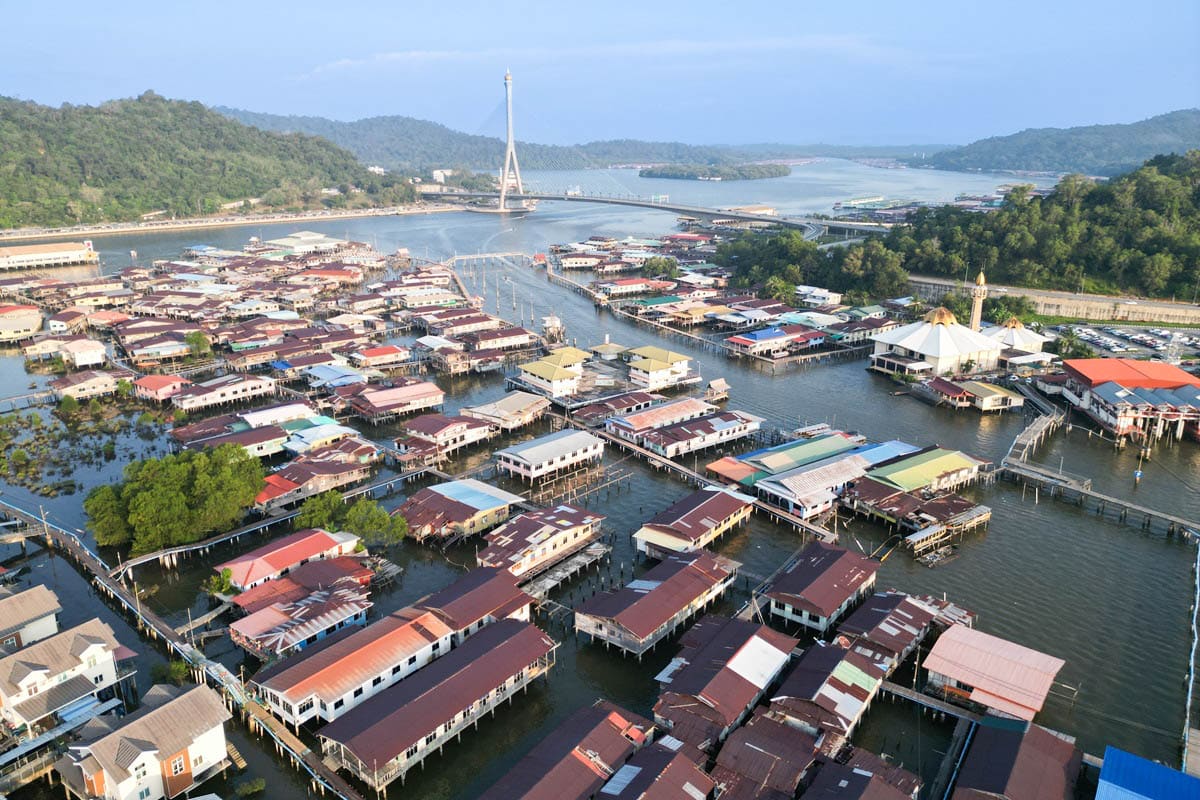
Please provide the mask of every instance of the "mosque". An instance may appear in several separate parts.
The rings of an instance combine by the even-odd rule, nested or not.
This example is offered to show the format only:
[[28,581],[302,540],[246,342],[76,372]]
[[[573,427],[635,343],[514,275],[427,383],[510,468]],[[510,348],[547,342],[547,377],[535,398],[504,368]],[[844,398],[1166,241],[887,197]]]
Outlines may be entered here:
[[1006,336],[1015,340],[1024,332],[1042,338],[1022,327],[1000,326],[1000,333],[991,335],[981,332],[983,300],[988,296],[985,276],[981,271],[971,292],[972,304],[970,326],[960,324],[953,313],[944,307],[933,309],[923,320],[872,336],[874,351],[870,358],[870,369],[889,374],[924,379],[936,376],[992,371],[998,369],[1002,351],[1013,348],[1004,340]]

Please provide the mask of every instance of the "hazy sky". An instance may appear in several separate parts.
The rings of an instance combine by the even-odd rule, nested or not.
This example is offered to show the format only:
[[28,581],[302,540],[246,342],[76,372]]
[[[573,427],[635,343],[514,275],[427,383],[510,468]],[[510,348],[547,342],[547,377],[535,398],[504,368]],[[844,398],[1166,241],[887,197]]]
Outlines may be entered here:
[[306,2],[130,2],[0,0],[5,42],[0,51],[0,94],[49,103],[95,103],[152,89],[166,96],[278,113],[319,115],[342,119],[398,113],[433,120],[470,133],[502,134],[502,76],[507,67],[514,72],[518,138],[564,144],[619,137],[707,142],[956,143],[1033,127],[1133,121],[1178,108],[1200,106],[1200,3],[1195,0],[1044,0],[877,2],[673,2],[606,0],[602,2]]

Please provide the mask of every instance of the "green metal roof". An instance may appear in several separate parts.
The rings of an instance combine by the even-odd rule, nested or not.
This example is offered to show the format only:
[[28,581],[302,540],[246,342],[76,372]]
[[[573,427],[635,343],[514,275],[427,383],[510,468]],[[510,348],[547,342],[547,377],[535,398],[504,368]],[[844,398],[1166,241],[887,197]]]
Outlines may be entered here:
[[913,491],[931,485],[940,475],[964,469],[977,467],[980,462],[958,451],[935,448],[887,465],[868,471],[868,476],[903,491]]

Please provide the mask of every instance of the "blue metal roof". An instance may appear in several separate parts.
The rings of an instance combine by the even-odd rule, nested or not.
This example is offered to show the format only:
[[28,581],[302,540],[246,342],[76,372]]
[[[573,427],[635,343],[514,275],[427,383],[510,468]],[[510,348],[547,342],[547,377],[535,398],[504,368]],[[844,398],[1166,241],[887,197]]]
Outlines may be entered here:
[[1200,780],[1179,771],[1113,747],[1107,746],[1095,800],[1200,800]]
[[890,441],[874,444],[865,444],[849,451],[844,455],[858,455],[863,457],[873,466],[893,458],[917,452],[920,448],[899,440],[890,440]]

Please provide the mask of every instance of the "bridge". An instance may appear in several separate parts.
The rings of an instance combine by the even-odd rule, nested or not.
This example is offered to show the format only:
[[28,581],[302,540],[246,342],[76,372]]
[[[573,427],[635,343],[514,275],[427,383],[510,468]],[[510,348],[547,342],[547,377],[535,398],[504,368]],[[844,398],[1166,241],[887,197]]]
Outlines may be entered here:
[[[629,206],[659,210],[703,218],[759,222],[806,231],[806,238],[816,238],[828,228],[833,228],[865,234],[887,233],[888,226],[877,223],[843,221],[813,217],[780,216],[728,209],[722,209],[682,204],[631,195],[608,195],[567,193],[525,192],[520,197],[535,200],[581,202]],[[423,188],[420,192],[424,198],[435,197],[448,202],[457,199],[493,199],[499,201],[501,192],[443,191]],[[523,209],[513,209],[513,213],[520,213]]]

